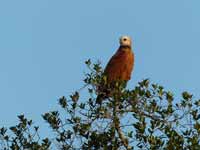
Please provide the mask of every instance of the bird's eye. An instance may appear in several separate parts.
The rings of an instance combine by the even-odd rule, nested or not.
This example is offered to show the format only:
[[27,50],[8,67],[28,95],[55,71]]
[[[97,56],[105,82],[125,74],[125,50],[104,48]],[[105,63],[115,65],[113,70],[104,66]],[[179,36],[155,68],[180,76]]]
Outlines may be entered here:
[[128,39],[124,38],[123,41],[126,41]]

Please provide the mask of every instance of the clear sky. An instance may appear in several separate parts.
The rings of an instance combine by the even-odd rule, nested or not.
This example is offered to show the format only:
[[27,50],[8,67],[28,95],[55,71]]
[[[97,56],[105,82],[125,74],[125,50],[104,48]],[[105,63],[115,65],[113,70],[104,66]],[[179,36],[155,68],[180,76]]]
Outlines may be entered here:
[[22,113],[31,118],[38,124],[44,123],[40,115],[57,107],[57,99],[61,96],[67,96],[82,86],[83,74],[87,70],[84,64],[85,59],[91,58],[94,61],[100,60],[104,66],[119,46],[118,41],[119,36],[128,34],[132,37],[135,56],[135,67],[134,72],[128,86],[132,88],[140,81],[145,78],[149,78],[153,82],[159,83],[168,89],[174,91],[177,96],[180,96],[181,91],[187,90],[193,93],[196,98],[200,97],[200,71],[199,67],[200,61],[200,0],[128,0],[124,1],[112,0],[103,0],[99,1],[89,0],[82,1],[74,0],[33,0],[0,0],[0,99],[1,103],[0,108],[0,126],[14,125],[17,120],[16,116]]

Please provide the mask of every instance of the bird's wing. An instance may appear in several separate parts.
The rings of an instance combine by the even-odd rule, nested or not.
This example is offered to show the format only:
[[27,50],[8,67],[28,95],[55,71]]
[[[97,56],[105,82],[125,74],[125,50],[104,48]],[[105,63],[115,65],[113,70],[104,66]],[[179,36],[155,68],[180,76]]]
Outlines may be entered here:
[[[127,68],[128,70],[127,66],[129,63],[129,62],[126,62],[128,57],[129,53],[127,54],[126,52],[118,50],[115,55],[114,54],[108,63],[106,67],[104,72],[108,79],[108,82],[113,82],[111,81],[120,79],[124,80],[128,80],[130,79],[130,75],[127,75]],[[131,53],[130,53],[131,55],[133,54]],[[132,72],[132,67],[131,70]],[[129,64],[131,65],[132,65],[132,64]],[[133,62],[130,62],[131,63]]]
[[123,54],[124,56],[123,52],[118,51],[115,55],[112,56],[107,65],[104,72],[106,73],[104,74],[109,74],[110,71],[116,69],[114,68],[118,68],[120,65],[121,60],[123,59]]

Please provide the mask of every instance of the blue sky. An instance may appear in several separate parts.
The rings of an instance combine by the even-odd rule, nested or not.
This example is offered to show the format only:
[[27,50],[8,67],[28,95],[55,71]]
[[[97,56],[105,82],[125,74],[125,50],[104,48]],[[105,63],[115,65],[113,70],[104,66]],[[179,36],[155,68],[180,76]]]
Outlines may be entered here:
[[31,118],[38,124],[42,124],[41,114],[50,110],[57,108],[57,99],[63,95],[67,96],[82,86],[83,74],[87,70],[84,64],[85,59],[91,58],[94,61],[100,60],[104,66],[119,46],[118,41],[119,36],[126,34],[132,36],[135,56],[135,67],[134,72],[128,86],[133,89],[137,82],[145,78],[150,78],[152,82],[161,84],[168,89],[174,91],[175,95],[179,96],[183,90],[187,90],[193,93],[196,98],[200,97],[200,88],[199,83],[200,71],[199,67],[200,61],[200,15],[200,0],[169,0],[165,1],[157,0],[146,1],[142,0],[129,0],[123,1],[109,0],[93,1],[95,0],[79,1],[61,0],[57,1],[51,0],[36,0],[32,1],[28,0],[2,0],[0,3],[0,99],[1,103],[0,108],[0,126],[14,125],[17,120],[16,116],[22,113]]

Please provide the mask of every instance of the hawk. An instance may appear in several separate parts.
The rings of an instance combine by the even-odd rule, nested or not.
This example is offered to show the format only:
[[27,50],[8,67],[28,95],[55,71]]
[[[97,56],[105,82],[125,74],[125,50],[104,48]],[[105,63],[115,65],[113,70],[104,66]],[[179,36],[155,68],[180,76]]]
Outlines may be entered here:
[[126,81],[130,80],[132,71],[133,70],[134,60],[134,55],[132,50],[132,46],[131,38],[127,36],[122,36],[119,41],[120,45],[120,46],[117,51],[111,58],[106,67],[104,71],[104,74],[107,78],[107,82],[110,83],[114,81]]
[[[103,74],[105,75],[107,80],[107,84],[110,85],[113,83],[117,82],[121,82],[121,81],[126,83],[127,81],[131,79],[131,74],[133,69],[134,63],[134,54],[132,50],[132,42],[130,37],[128,36],[121,36],[119,40],[120,45],[118,49],[114,55],[112,56],[107,65],[105,69]],[[105,98],[108,92],[107,87],[102,87],[104,88],[100,88],[101,93],[105,93],[102,95],[103,94],[98,95],[97,100],[97,102]]]

